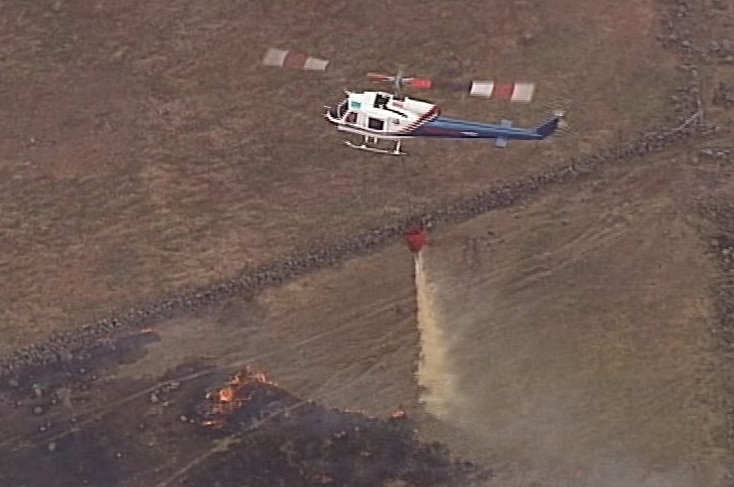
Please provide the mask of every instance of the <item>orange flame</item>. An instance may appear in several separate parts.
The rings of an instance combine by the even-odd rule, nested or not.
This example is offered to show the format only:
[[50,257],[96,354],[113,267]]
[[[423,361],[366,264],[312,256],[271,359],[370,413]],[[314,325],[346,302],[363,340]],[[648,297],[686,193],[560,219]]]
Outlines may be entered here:
[[258,384],[274,384],[267,379],[264,373],[251,371],[248,367],[243,371],[239,372],[232,377],[226,386],[216,391],[210,392],[206,394],[206,399],[214,402],[208,405],[205,416],[209,417],[201,424],[217,428],[224,426],[224,420],[216,418],[212,420],[209,416],[229,415],[241,407],[246,403],[252,399],[252,391],[245,392],[244,388],[249,385]]
[[230,403],[234,401],[235,397],[235,390],[231,387],[227,387],[218,391],[219,399],[221,402]]

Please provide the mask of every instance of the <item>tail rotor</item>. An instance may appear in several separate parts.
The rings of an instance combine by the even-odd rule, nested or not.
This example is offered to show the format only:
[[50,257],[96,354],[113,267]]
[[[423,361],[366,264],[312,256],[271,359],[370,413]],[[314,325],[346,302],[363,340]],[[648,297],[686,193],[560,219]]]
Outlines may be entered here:
[[[567,116],[568,110],[571,104],[571,99],[560,99],[558,100],[551,101],[544,104],[548,109],[552,110],[553,116],[559,118],[558,129],[556,135],[562,137],[573,134],[574,130],[567,120]],[[565,107],[563,108],[557,108],[559,107]]]

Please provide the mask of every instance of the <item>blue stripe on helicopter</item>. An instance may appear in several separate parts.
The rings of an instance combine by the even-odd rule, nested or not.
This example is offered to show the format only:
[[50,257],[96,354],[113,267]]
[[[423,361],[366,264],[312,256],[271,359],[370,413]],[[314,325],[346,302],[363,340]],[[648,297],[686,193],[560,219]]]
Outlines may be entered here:
[[427,137],[442,138],[480,139],[495,139],[497,147],[504,147],[509,140],[541,140],[553,134],[556,130],[560,121],[560,117],[554,117],[533,128],[526,128],[512,127],[511,121],[502,120],[500,124],[490,124],[440,117],[428,121],[422,122],[417,128],[395,133],[387,133],[383,131],[349,125],[343,125],[338,128],[344,130],[366,136],[372,136],[388,138],[395,140],[399,138]]
[[[539,140],[544,139],[548,134],[541,130],[530,129],[511,127],[509,123],[504,121],[501,125],[479,123],[447,118],[443,117],[439,117],[434,120],[427,122],[408,134],[411,136],[428,137],[469,138],[493,138],[513,140]],[[556,129],[553,126],[551,133]]]

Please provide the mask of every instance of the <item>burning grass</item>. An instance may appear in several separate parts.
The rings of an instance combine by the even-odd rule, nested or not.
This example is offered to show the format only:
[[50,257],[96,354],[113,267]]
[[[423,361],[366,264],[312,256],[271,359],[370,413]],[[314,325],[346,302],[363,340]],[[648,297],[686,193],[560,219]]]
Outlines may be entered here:
[[[6,421],[0,427],[20,435],[4,446],[6,454],[0,458],[3,485],[77,487],[81,485],[171,486],[182,485],[193,487],[231,486],[270,487],[277,485],[300,486],[414,486],[481,486],[493,473],[479,466],[454,460],[444,446],[419,442],[407,415],[399,409],[387,419],[372,418],[362,413],[326,408],[297,396],[274,384],[265,374],[246,368],[218,387],[207,391],[218,372],[204,364],[190,363],[144,383],[112,380],[87,382],[83,376],[61,385],[77,390],[72,395],[78,416],[71,417],[63,404],[50,407],[40,417],[33,410],[36,403],[0,389],[0,404]],[[143,384],[159,383],[154,393],[132,394]],[[44,399],[52,397],[56,385],[45,388]],[[100,373],[93,364],[86,364],[88,374]],[[19,400],[24,402],[21,410],[8,405]],[[204,373],[186,381],[195,371]],[[93,419],[85,414],[95,410]]]
[[205,430],[218,436],[237,437],[228,451],[213,456],[206,465],[191,472],[186,479],[187,485],[254,486],[291,485],[314,486],[318,485],[383,486],[397,481],[412,486],[446,485],[477,486],[490,477],[492,472],[470,463],[454,461],[445,448],[438,444],[423,444],[419,442],[406,414],[402,409],[398,409],[387,419],[372,418],[360,413],[326,408],[297,397],[278,387],[262,373],[247,369],[237,374],[222,387],[206,394],[198,412]]
[[236,433],[245,423],[250,427],[255,425],[257,421],[262,421],[266,412],[274,406],[280,406],[276,385],[267,379],[264,373],[246,369],[234,375],[230,381],[222,388],[206,393],[205,402],[200,408],[199,412],[202,418],[202,425],[209,428],[226,433]]

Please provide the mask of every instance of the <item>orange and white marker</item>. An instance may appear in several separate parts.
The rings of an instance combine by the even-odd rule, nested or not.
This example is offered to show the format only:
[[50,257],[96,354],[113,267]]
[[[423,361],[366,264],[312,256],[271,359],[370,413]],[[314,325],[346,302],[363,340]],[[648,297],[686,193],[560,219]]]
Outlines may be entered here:
[[271,48],[266,52],[262,62],[263,65],[315,71],[325,71],[330,61],[290,51]]

